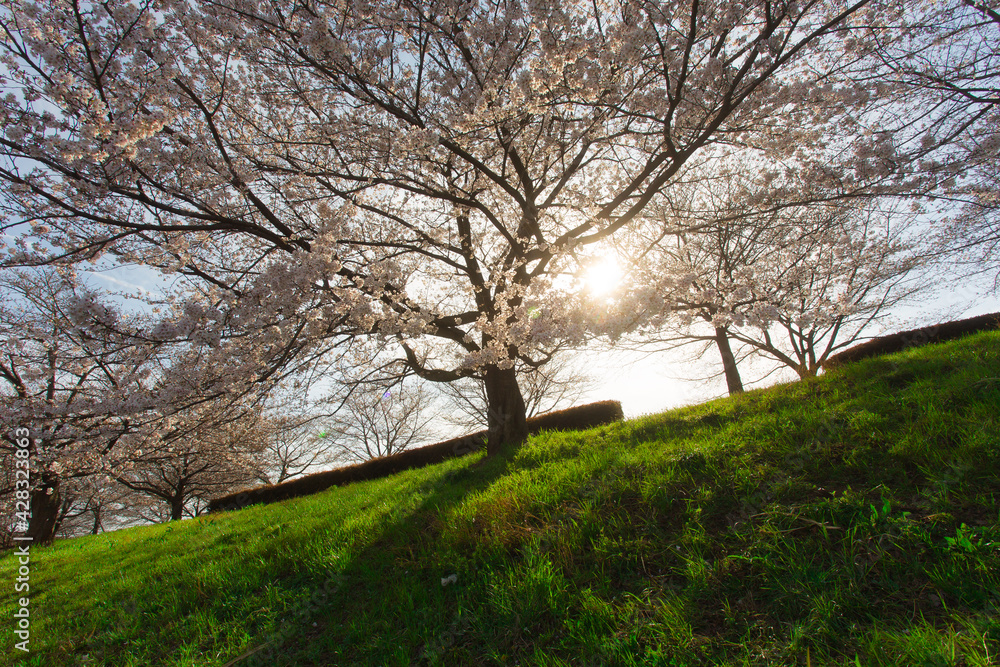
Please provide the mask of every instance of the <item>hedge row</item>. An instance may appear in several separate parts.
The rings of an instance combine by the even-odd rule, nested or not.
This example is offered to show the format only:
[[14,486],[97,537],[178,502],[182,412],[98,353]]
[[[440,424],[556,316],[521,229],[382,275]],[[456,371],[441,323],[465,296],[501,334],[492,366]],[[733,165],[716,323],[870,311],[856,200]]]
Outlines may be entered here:
[[[313,474],[278,484],[251,489],[214,499],[209,503],[209,512],[235,510],[254,504],[275,502],[316,493],[332,487],[360,481],[382,478],[408,469],[417,468],[476,451],[485,445],[486,430],[350,466]],[[621,404],[617,401],[602,401],[528,418],[528,430],[532,434],[545,430],[584,429],[624,419]]]
[[826,370],[848,363],[872,357],[896,352],[910,347],[950,340],[982,331],[1000,329],[1000,313],[992,313],[975,317],[938,324],[874,338],[830,357],[821,365]]

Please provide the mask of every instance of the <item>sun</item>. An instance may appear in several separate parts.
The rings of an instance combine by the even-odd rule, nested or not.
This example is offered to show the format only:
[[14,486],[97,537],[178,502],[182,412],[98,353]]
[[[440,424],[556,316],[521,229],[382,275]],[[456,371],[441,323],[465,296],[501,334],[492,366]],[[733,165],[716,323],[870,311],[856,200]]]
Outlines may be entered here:
[[587,266],[583,274],[586,290],[595,297],[608,297],[620,286],[623,276],[623,271],[615,258],[610,256],[601,256],[593,259]]

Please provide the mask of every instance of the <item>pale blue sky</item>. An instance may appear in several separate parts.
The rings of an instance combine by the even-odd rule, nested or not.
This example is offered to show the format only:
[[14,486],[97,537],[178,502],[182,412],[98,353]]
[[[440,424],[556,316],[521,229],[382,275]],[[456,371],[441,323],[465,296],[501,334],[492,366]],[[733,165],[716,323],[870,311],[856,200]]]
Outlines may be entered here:
[[[674,407],[700,403],[726,394],[725,380],[721,377],[708,380],[701,379],[719,372],[722,368],[713,349],[700,361],[691,361],[687,350],[644,354],[622,350],[594,350],[581,352],[576,364],[594,378],[594,386],[581,401],[620,400],[627,417],[658,412]],[[887,323],[886,331],[894,331],[941,321],[1000,311],[1000,295],[986,293],[993,281],[984,277],[979,279],[964,279],[951,285],[941,285],[935,293],[915,304],[902,309]],[[128,266],[87,273],[92,286],[115,290],[139,288],[159,295],[169,282],[152,269],[140,266]],[[760,386],[794,380],[796,376],[790,371],[782,371],[768,377]],[[767,368],[760,364],[740,369],[746,382],[766,372]]]

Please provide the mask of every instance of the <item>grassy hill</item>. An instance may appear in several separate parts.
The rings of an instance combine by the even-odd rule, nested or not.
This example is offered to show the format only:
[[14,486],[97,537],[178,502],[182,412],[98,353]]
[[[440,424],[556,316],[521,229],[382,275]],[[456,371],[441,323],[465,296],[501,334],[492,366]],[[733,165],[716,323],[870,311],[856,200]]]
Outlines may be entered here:
[[[1000,334],[990,333],[850,365],[821,377],[588,431],[541,434],[511,457],[474,468],[469,457],[280,504],[62,542],[31,551],[31,656],[26,660],[12,649],[13,594],[0,597],[5,639],[3,665],[183,665],[245,667],[256,665],[1000,665]],[[0,560],[0,581],[11,588],[17,564],[9,554]]]

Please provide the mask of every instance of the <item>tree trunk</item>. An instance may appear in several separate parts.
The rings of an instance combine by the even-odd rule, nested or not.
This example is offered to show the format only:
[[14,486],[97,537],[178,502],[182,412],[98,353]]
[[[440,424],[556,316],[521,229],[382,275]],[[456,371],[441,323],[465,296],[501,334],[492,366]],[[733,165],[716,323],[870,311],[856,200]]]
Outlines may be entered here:
[[724,327],[715,327],[715,341],[721,355],[725,373],[729,394],[732,395],[744,392],[744,390],[737,366],[735,357],[731,348],[728,336],[728,330]]
[[94,520],[91,532],[91,534],[96,535],[99,533],[102,527],[102,523],[101,519],[102,509],[100,505],[97,505],[93,510],[94,516]]
[[811,366],[802,365],[796,369],[797,373],[801,379],[806,379],[812,377],[816,377],[818,373],[820,366],[818,365]]
[[31,513],[27,535],[35,544],[48,544],[53,541],[58,524],[60,509],[61,507],[58,478],[42,477],[42,486],[32,491],[30,498],[30,507]]
[[171,507],[171,512],[170,521],[176,521],[182,519],[184,506],[184,498],[183,493],[179,493],[170,500]]
[[519,445],[527,439],[528,431],[526,420],[526,407],[513,368],[505,369],[490,366],[485,373],[485,385],[487,397],[488,419],[487,456],[492,457]]

